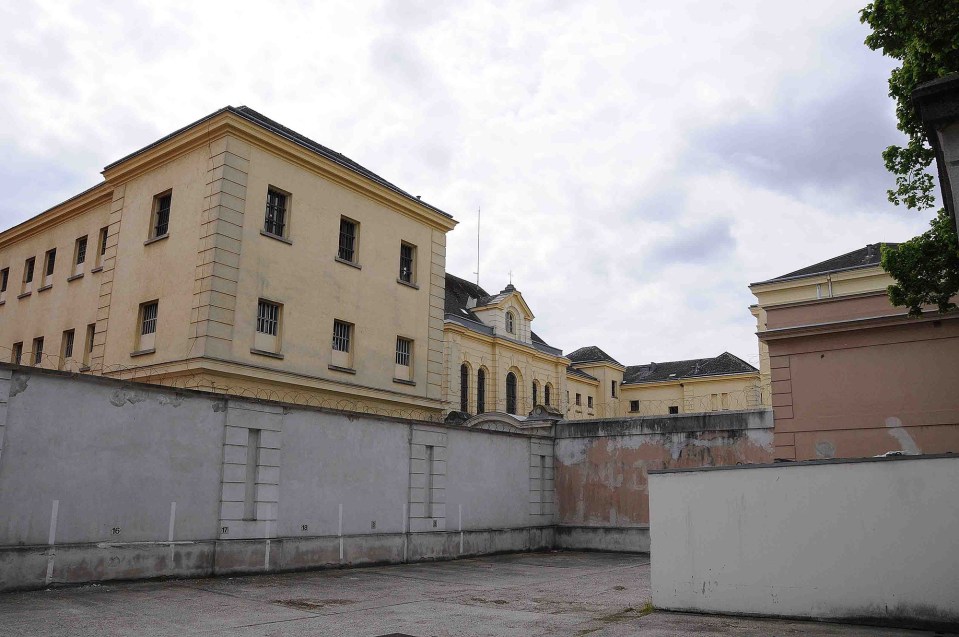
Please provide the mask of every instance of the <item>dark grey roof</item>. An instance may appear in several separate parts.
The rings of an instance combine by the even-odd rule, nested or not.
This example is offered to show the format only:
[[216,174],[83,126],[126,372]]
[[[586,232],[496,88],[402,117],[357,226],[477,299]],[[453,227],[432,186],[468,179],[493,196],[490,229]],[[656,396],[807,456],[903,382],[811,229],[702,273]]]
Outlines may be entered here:
[[568,354],[567,357],[574,363],[599,362],[611,362],[621,366],[621,364],[597,346],[584,346]]
[[591,375],[583,371],[568,365],[567,370],[567,374],[569,375],[591,380],[598,382],[598,379]]
[[338,152],[328,148],[290,129],[246,106],[235,107],[227,106],[196,121],[106,166],[105,171],[160,144],[225,112],[230,112],[251,122],[271,132],[287,139],[376,183],[444,216],[452,218],[452,215],[426,203]]
[[731,374],[758,371],[755,367],[728,352],[725,352],[718,357],[665,362],[658,363],[654,362],[646,365],[628,366],[624,373],[623,384],[636,384]]
[[[473,312],[468,306],[471,298],[477,303],[473,307],[485,305],[492,297],[481,287],[477,284],[446,272],[445,281],[445,318],[450,319],[467,327],[486,334],[493,334],[492,328],[485,325]],[[534,332],[531,332],[531,339],[534,347],[538,350],[557,355],[562,355],[562,350],[550,346]]]
[[881,246],[897,247],[899,243],[875,243],[839,256],[821,262],[768,280],[752,284],[753,285],[829,273],[839,271],[868,267],[879,265],[881,258]]

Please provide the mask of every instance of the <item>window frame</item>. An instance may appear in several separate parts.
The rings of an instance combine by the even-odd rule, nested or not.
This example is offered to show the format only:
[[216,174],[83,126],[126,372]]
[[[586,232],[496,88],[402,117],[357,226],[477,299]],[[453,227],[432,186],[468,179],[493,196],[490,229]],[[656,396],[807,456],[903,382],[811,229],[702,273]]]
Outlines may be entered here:
[[[399,270],[397,282],[414,287],[418,286],[416,274],[417,266],[417,245],[405,241],[401,241],[399,259]],[[404,249],[409,249],[410,253],[409,257],[404,256]],[[407,258],[409,262],[408,267],[406,264]]]
[[575,405],[578,406],[582,406],[581,395],[582,397],[581,393],[576,393],[575,396]]
[[[336,260],[350,265],[359,266],[360,226],[360,222],[341,214],[339,228],[337,236],[337,245]],[[352,227],[352,235],[344,234],[344,226]],[[346,235],[350,241],[350,247],[344,247],[344,238]],[[349,257],[344,256],[345,251],[349,251]]]
[[32,366],[41,366],[43,361],[44,336],[34,337],[33,341],[31,355]]
[[518,377],[514,372],[509,371],[506,376],[506,413],[516,415],[518,402]]
[[[155,352],[156,336],[158,332],[159,303],[159,299],[154,299],[140,304],[138,310],[134,348],[130,354],[136,356]],[[148,315],[153,307],[152,317]]]
[[593,397],[592,395],[587,395],[587,407],[588,409],[592,409],[594,404]]
[[551,392],[552,388],[551,383],[546,383],[544,386],[544,406],[551,406]]
[[9,267],[4,267],[6,268],[0,269],[0,302],[4,302],[9,283]]
[[465,362],[463,362],[460,367],[460,411],[463,412],[469,413],[469,394],[470,366]]
[[[394,371],[394,380],[408,384],[413,382],[413,373],[415,342],[413,338],[397,335],[395,344]],[[408,351],[405,352],[401,351],[401,343],[408,347]],[[405,356],[406,364],[401,362]],[[397,372],[405,372],[403,375],[397,373]]]
[[477,395],[476,404],[476,414],[486,413],[486,391],[487,373],[485,368],[481,367],[477,369],[477,376],[476,391]]
[[278,338],[280,327],[280,312],[281,308],[280,304],[262,298],[258,299],[255,332]]
[[[169,236],[169,227],[172,208],[172,188],[155,195],[154,195],[151,208],[150,225],[148,236],[148,242],[165,238]],[[162,206],[165,200],[167,204],[165,210]],[[163,232],[160,232],[162,220]],[[161,218],[162,215],[165,219]]]
[[52,277],[55,271],[57,248],[51,248],[45,252],[43,274],[45,280],[48,277]]
[[[292,194],[273,185],[268,185],[264,213],[264,222],[261,229],[261,233],[266,236],[289,242],[290,230],[291,210]],[[277,214],[275,210],[271,211],[271,206],[276,206],[270,202],[272,197],[283,197],[283,205],[279,221],[276,218]],[[279,232],[275,231],[279,228]]]
[[507,310],[505,314],[505,324],[507,333],[515,335],[516,331],[515,324],[515,316],[512,310]]
[[61,350],[58,368],[62,370],[69,365],[72,369],[73,352],[75,345],[75,329],[63,330],[61,341]]
[[15,365],[22,365],[23,341],[13,343],[11,350],[11,363]]
[[671,415],[678,415],[679,413],[679,406],[677,405],[670,405],[668,408],[668,414]]
[[338,351],[346,354],[350,354],[352,350],[353,340],[353,324],[349,322],[338,319],[334,319],[333,334],[333,338],[331,346],[334,351]]
[[106,255],[109,226],[103,226],[98,232],[95,260],[95,266],[91,272],[99,271],[103,266]]
[[633,413],[640,411],[640,400],[629,400],[629,411]]
[[84,235],[77,238],[74,243],[73,264],[73,271],[68,281],[78,277],[83,274],[84,267],[86,262],[89,244],[88,235]]

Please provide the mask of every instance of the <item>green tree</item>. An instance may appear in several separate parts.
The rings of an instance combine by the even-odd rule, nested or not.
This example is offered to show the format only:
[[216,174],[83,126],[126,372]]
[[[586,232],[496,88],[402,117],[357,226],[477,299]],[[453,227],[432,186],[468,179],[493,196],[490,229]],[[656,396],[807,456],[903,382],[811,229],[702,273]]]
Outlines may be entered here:
[[[891,145],[883,153],[886,169],[896,176],[896,187],[887,192],[890,203],[921,211],[935,205],[935,182],[928,170],[935,157],[926,137],[920,117],[911,100],[911,93],[922,83],[959,71],[959,0],[875,0],[860,11],[860,19],[873,30],[864,41],[867,46],[903,63],[890,74],[889,94],[896,102],[897,126],[908,138],[905,146]],[[955,308],[947,299],[959,292],[959,260],[955,230],[944,210],[940,210],[927,232],[893,248],[883,249],[882,265],[897,281],[888,291],[893,304],[908,306],[910,315],[919,316],[922,304],[936,304],[942,312]]]

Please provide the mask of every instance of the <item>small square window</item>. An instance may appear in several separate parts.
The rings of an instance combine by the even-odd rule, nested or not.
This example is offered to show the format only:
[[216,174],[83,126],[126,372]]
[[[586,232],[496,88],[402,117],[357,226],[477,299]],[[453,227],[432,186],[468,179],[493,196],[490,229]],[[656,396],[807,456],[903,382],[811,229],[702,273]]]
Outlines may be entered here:
[[358,244],[359,224],[352,220],[342,216],[340,221],[339,240],[337,257],[342,260],[352,263],[358,263]]
[[399,275],[399,281],[406,283],[415,284],[415,260],[416,246],[402,241],[400,252]]
[[38,337],[33,340],[32,364],[35,366],[40,366],[43,361],[43,353],[44,337]]
[[274,235],[280,237],[286,237],[288,222],[288,209],[289,195],[277,189],[270,187],[267,194],[264,229],[267,234]]
[[135,351],[140,352],[144,352],[155,348],[155,338],[157,330],[158,314],[158,301],[153,301],[141,304],[139,315],[139,333],[136,345]]
[[630,412],[638,412],[640,408],[640,401],[638,400],[631,400],[629,404],[630,406]]
[[259,354],[272,354],[280,357],[281,339],[282,304],[262,299],[258,300],[254,339],[253,352]]
[[154,196],[151,220],[151,225],[150,238],[159,238],[167,235],[169,230],[170,213],[172,201],[172,190],[167,192]]
[[678,414],[679,412],[679,407],[675,405],[671,406],[669,406],[669,414]]
[[353,341],[354,333],[354,324],[335,319],[333,329],[331,361],[331,365],[339,370],[352,370],[353,366],[353,355],[354,345]]

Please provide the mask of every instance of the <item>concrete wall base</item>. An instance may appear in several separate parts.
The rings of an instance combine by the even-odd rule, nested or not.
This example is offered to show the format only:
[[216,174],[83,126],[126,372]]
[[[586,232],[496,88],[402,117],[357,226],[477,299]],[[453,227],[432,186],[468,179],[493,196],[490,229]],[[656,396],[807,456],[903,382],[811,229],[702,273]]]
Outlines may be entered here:
[[650,549],[650,535],[648,526],[625,527],[609,527],[575,526],[560,525],[555,527],[555,547],[563,549],[590,550],[613,552],[631,552],[648,553]]
[[555,545],[554,527],[546,526],[503,529],[410,533],[234,540],[209,540],[166,543],[92,543],[34,546],[0,547],[0,592],[115,580],[201,577],[215,575],[249,574],[453,559],[497,553],[548,550]]

